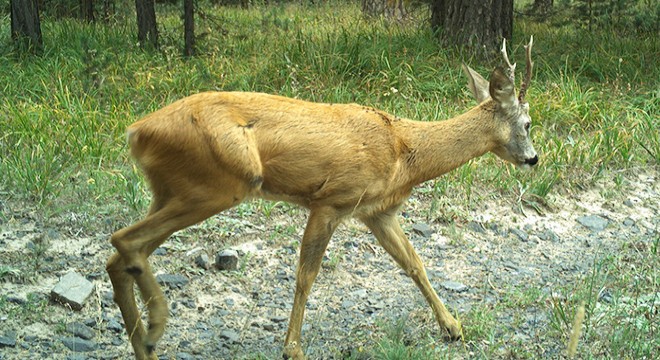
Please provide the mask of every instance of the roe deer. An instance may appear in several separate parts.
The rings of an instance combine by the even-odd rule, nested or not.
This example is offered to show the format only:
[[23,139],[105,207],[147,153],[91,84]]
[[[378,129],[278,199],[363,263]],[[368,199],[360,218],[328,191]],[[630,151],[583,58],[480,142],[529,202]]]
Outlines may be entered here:
[[[343,219],[353,216],[365,223],[383,247],[412,279],[430,305],[439,324],[455,339],[461,337],[461,326],[447,310],[430,284],[422,263],[397,221],[396,214],[416,185],[443,174],[489,151],[516,165],[527,167],[535,165],[538,159],[529,135],[531,121],[524,95],[532,75],[531,40],[526,47],[526,73],[517,98],[514,83],[514,67],[508,61],[505,42],[502,49],[509,73],[497,68],[488,81],[463,64],[469,87],[480,104],[462,115],[444,121],[423,122],[401,119],[373,108],[352,104],[322,104],[257,93],[227,92],[210,92],[189,96],[146,116],[129,127],[127,133],[132,155],[143,171],[151,187],[153,198],[148,214],[143,220],[114,233],[110,241],[117,251],[109,259],[106,268],[137,359],[157,359],[153,348],[164,333],[168,311],[167,303],[147,261],[148,256],[174,232],[202,221],[249,198],[262,198],[288,201],[309,208],[310,214],[301,244],[294,300],[283,351],[285,358],[302,359],[301,330],[305,305],[312,285],[320,269],[322,258],[333,232]],[[135,298],[134,283],[138,287],[148,310],[148,330],[143,326]]]

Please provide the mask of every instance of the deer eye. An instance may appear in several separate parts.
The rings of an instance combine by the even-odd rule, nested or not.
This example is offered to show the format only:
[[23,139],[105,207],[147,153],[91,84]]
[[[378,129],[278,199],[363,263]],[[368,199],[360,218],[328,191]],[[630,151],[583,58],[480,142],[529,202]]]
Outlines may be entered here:
[[526,122],[524,125],[525,132],[526,130],[528,133],[531,125],[531,122]]

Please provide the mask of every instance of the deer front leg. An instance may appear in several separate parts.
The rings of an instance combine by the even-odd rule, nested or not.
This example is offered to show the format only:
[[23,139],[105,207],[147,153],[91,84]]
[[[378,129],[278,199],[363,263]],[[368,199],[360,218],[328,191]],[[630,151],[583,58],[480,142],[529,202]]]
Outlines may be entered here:
[[398,264],[413,280],[431,307],[440,326],[448,331],[450,338],[455,339],[459,339],[462,334],[460,323],[451,315],[439,298],[429,282],[425,269],[421,260],[405,235],[393,213],[386,213],[373,216],[362,220],[372,231],[382,246],[394,259]]
[[330,207],[320,209],[312,209],[302,240],[299,263],[297,271],[295,296],[287,333],[283,355],[284,359],[301,360],[305,358],[301,345],[301,331],[306,303],[312,286],[320,270],[322,259],[330,239],[339,222],[339,218],[336,211]]

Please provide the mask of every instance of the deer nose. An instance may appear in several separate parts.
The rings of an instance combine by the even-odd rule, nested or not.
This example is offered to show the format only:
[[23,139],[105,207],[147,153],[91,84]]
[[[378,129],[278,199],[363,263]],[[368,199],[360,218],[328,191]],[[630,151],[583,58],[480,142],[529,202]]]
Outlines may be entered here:
[[525,160],[525,164],[527,164],[533,166],[537,164],[538,162],[538,155],[536,155],[532,158],[529,158]]

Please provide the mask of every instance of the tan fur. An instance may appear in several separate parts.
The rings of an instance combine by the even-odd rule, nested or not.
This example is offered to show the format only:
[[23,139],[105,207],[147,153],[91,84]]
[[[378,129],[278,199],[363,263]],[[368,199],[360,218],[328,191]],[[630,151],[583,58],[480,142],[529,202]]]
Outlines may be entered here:
[[[164,330],[168,312],[166,302],[149,266],[147,257],[174,232],[208,218],[249,198],[265,198],[293,202],[311,210],[301,245],[294,302],[285,343],[285,358],[302,359],[301,332],[305,305],[313,282],[319,271],[323,254],[334,231],[344,218],[351,216],[362,220],[372,231],[382,246],[411,277],[430,305],[439,324],[455,339],[461,336],[461,326],[446,309],[429,283],[422,262],[407,239],[396,218],[397,212],[417,184],[441,175],[488,151],[496,151],[502,158],[521,164],[536,156],[530,144],[512,144],[523,121],[512,83],[497,70],[490,85],[491,96],[475,108],[455,118],[437,122],[419,122],[399,118],[375,109],[354,104],[322,104],[257,93],[215,92],[197,94],[178,101],[147,116],[129,127],[128,136],[132,154],[143,170],[152,188],[153,202],[146,219],[113,234],[111,240],[117,251],[109,260],[107,268],[137,359],[157,359],[153,349]],[[149,329],[144,330],[134,298],[133,283],[138,286],[148,309]],[[488,82],[472,71],[470,87],[478,97],[488,93]]]

